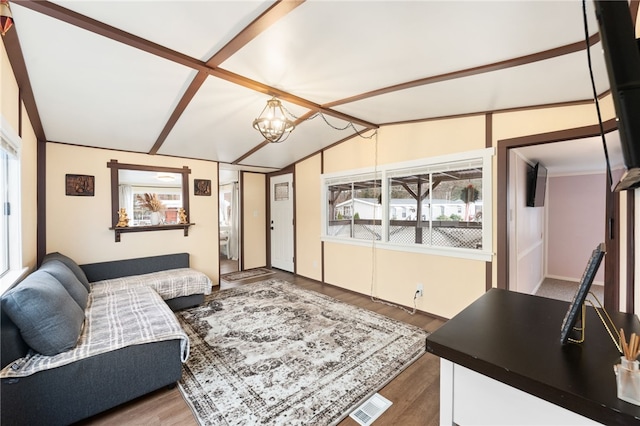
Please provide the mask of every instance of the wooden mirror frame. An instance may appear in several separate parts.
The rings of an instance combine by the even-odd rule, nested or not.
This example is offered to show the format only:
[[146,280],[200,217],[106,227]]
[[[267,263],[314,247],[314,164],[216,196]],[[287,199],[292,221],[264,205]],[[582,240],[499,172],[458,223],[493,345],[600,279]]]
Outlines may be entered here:
[[121,169],[130,170],[156,172],[174,173],[181,174],[182,178],[182,206],[190,219],[189,196],[189,175],[192,171],[186,166],[178,168],[120,163],[116,160],[112,159],[107,163],[107,167],[111,169],[111,229],[116,232],[116,242],[120,242],[120,234],[123,232],[133,232],[152,231],[174,229],[184,229],[184,235],[188,237],[188,227],[194,224],[192,223],[172,225],[140,226],[122,228],[116,228],[119,218],[118,212],[119,210],[119,172]]

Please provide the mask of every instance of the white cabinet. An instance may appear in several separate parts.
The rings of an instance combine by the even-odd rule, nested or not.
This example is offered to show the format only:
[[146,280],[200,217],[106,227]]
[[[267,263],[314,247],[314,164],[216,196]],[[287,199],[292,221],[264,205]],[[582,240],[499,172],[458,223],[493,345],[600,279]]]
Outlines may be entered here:
[[490,425],[494,426],[503,425],[513,426],[520,425],[533,425],[537,426],[548,425],[601,425],[592,420],[527,393],[481,374],[441,358],[440,397],[440,425]]

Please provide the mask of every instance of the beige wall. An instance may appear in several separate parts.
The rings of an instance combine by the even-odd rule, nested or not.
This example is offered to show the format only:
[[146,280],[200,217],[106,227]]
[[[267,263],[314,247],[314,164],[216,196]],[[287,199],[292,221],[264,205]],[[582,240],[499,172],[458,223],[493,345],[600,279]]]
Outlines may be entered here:
[[386,126],[378,129],[378,136],[368,139],[357,137],[324,151],[324,173],[330,173],[369,167],[373,167],[377,164],[386,164],[400,162],[414,159],[468,151],[485,147],[485,116],[475,116],[466,118],[431,121],[419,123]]
[[[417,309],[448,318],[453,316],[486,291],[486,262],[379,249],[338,243],[325,243],[324,256],[324,276],[327,283],[402,305],[412,307],[417,284],[424,284],[424,297],[417,300]],[[486,144],[485,115],[388,126],[379,129],[377,139],[354,138],[325,151],[323,161],[324,173],[354,170],[392,163],[463,152],[484,148]],[[320,219],[321,205],[319,161],[315,156],[296,166],[297,256],[298,274],[318,280],[323,275],[312,267],[314,260],[321,256]],[[597,124],[597,115],[593,105],[579,105],[492,114],[492,146],[504,139]],[[614,117],[611,99],[608,95],[600,102],[604,121]],[[497,208],[496,179],[497,161],[494,157],[493,210]],[[493,219],[493,247],[496,248],[496,214]],[[492,265],[494,278],[496,276],[496,257],[494,254]],[[496,287],[496,278],[492,282]]]
[[[597,124],[597,114],[594,104],[572,106],[538,109],[493,114],[493,144],[500,140],[505,139],[550,132],[582,127]],[[601,114],[604,121],[615,117],[611,96],[607,96],[600,101]]]
[[[1,54],[0,71],[0,113],[7,121],[15,133],[19,134],[22,140],[21,161],[21,204],[22,214],[21,218],[22,236],[22,260],[23,266],[34,269],[37,261],[37,211],[36,207],[37,193],[37,140],[27,113],[19,99],[19,90],[10,65],[3,43],[0,43]],[[22,129],[19,128],[21,109],[22,111]]]
[[263,174],[247,172],[242,172],[242,185],[241,194],[243,206],[242,211],[243,232],[242,241],[243,259],[244,269],[266,266],[266,176]]
[[296,231],[296,273],[320,281],[322,277],[322,253],[318,238],[321,234],[321,211],[318,207],[318,201],[321,197],[320,175],[321,167],[321,153],[295,165],[295,198],[296,202],[295,209]]
[[19,127],[18,129],[20,108],[19,101],[19,89],[16,81],[3,43],[0,43],[1,54],[0,71],[0,82],[1,86],[0,97],[0,112],[12,127],[15,132],[19,134]]
[[[213,188],[217,188],[217,164],[212,162],[122,152],[52,143],[47,143],[47,170],[46,175],[47,211],[47,252],[58,251],[73,258],[79,264],[183,252],[190,253],[191,266],[207,274],[214,283],[218,283],[219,263],[217,190],[210,196],[193,196],[193,179],[211,179]],[[124,163],[181,168],[185,166],[190,167],[190,209],[187,213],[189,218],[196,225],[189,227],[189,235],[185,237],[182,230],[169,230],[121,234],[121,242],[115,242],[114,231],[110,230],[111,222],[111,193],[110,170],[106,164],[112,159]],[[65,196],[65,174],[85,174],[95,176],[95,196]]]
[[[380,249],[336,243],[325,243],[324,258],[325,282],[412,308],[417,284],[424,284],[424,297],[416,301],[417,308],[444,317],[452,317],[485,291],[485,262]],[[378,132],[377,139],[365,139],[357,137],[324,152],[324,172],[328,173],[370,167],[380,164],[386,164],[481,149],[485,147],[485,116],[477,116],[382,127]],[[298,237],[298,257],[304,258],[306,250],[318,251],[321,237],[306,233]],[[320,176],[311,168],[301,168],[296,175],[296,182],[314,182],[320,186]],[[297,206],[307,211],[315,209],[317,213],[314,220],[318,221],[321,208],[319,195],[312,206],[308,204],[303,207],[299,205],[300,184],[296,188]],[[297,273],[304,275],[307,270],[299,269]],[[304,199],[309,204],[314,200]]]

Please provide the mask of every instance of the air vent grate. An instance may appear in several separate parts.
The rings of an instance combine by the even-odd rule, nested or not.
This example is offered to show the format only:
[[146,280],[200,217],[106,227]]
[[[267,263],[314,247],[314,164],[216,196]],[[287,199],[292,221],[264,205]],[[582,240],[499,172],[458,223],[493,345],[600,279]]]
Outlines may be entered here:
[[363,403],[350,414],[350,417],[354,419],[357,423],[363,426],[371,425],[374,421],[392,405],[392,402],[383,397],[377,393],[376,393]]

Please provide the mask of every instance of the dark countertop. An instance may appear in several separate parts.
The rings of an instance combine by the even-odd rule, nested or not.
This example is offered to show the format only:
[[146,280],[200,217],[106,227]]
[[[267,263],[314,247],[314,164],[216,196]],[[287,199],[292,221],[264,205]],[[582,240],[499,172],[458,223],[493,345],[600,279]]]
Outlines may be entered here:
[[[640,407],[618,399],[613,365],[620,363],[620,354],[593,308],[588,306],[584,343],[561,345],[560,340],[561,324],[569,306],[567,302],[498,289],[492,289],[450,320],[427,338],[427,351],[487,376],[601,423],[627,425],[640,422]],[[618,330],[623,327],[628,339],[632,331],[640,335],[640,323],[635,315],[609,312]]]

